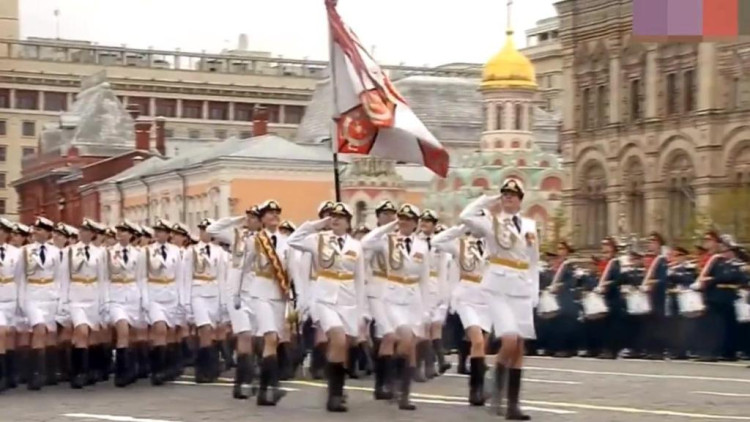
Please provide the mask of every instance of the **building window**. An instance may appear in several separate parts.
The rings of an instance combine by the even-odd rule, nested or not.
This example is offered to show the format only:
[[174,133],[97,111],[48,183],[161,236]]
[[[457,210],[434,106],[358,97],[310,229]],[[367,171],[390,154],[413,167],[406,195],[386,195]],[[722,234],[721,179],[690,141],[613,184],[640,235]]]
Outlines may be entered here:
[[201,133],[200,130],[196,129],[191,129],[188,131],[188,135],[190,139],[198,139],[201,137]]
[[496,107],[496,122],[495,129],[498,130],[504,130],[504,104],[498,104]]
[[364,225],[366,223],[367,211],[367,204],[363,201],[358,201],[355,205],[355,225],[358,226]]
[[7,133],[7,125],[6,120],[0,120],[0,136],[5,136]]
[[226,102],[209,102],[209,120],[229,120],[229,104]]
[[7,159],[7,146],[3,145],[0,145],[0,162],[5,162]]
[[679,239],[691,235],[690,233],[683,233],[683,228],[688,227],[694,216],[695,206],[694,196],[692,188],[692,184],[694,176],[693,165],[688,155],[683,153],[674,158],[669,165],[667,169],[667,184],[668,215],[666,220],[669,224],[668,231],[670,238],[675,239]]
[[291,124],[299,124],[302,120],[304,114],[305,108],[302,106],[288,105],[284,107],[285,116],[284,123]]
[[645,235],[645,198],[643,189],[645,182],[645,174],[642,163],[638,159],[632,158],[627,162],[625,173],[626,187],[627,217],[630,233],[636,234],[641,236]]
[[227,130],[222,129],[218,129],[216,130],[215,131],[215,136],[218,140],[219,139],[223,140],[227,138]]
[[24,121],[22,124],[22,136],[27,137],[32,137],[36,136],[36,125],[34,121]]
[[633,79],[630,84],[630,108],[631,120],[635,121],[642,118],[642,110],[641,103],[642,99],[640,79]]
[[265,106],[267,110],[268,114],[268,122],[271,123],[279,123],[280,121],[280,106],[271,104],[272,105],[267,105]]
[[38,108],[39,95],[38,91],[22,90],[16,90],[16,102],[15,107],[16,109],[31,110],[37,110]]
[[241,131],[239,137],[240,135],[240,139],[247,139],[253,137],[253,135],[252,131]]
[[138,105],[140,114],[146,116],[152,116],[152,111],[150,105],[151,103],[150,98],[146,97],[128,97],[128,105]]
[[582,93],[581,106],[581,127],[584,129],[590,129],[589,122],[589,104],[591,95],[590,88],[584,88]]
[[44,92],[44,111],[50,111],[59,112],[67,110],[67,93],[57,92]]
[[159,98],[155,100],[156,112],[156,116],[172,118],[177,117],[177,99],[165,99]]
[[2,198],[1,200],[0,198],[0,214],[6,214],[7,210],[6,209],[6,199]]
[[608,95],[607,89],[604,85],[600,85],[597,89],[597,104],[596,108],[597,122],[597,126],[601,127],[607,125],[608,107],[609,102],[607,97]]
[[10,108],[11,104],[10,103],[10,90],[8,89],[0,89],[0,108]]
[[3,189],[7,187],[6,184],[6,173],[2,172],[0,172],[0,189]]
[[523,112],[524,110],[522,105],[520,104],[516,104],[515,107],[514,114],[515,126],[514,124],[515,130],[523,130],[523,124],[524,122],[523,117]]
[[684,82],[685,104],[684,104],[686,112],[695,111],[695,89],[696,91],[694,72],[693,70],[689,70],[684,73]]
[[676,74],[674,73],[667,74],[666,101],[667,114],[670,115],[677,113],[677,87]]
[[607,182],[605,172],[603,166],[597,164],[591,166],[584,173],[582,190],[583,198],[583,210],[580,228],[581,243],[590,247],[596,246],[603,238],[607,236],[608,220],[608,213],[606,195]]
[[23,147],[22,150],[22,157],[27,157],[31,156],[35,154],[35,148],[33,147]]
[[182,118],[201,119],[203,118],[203,101],[184,100],[182,106]]
[[254,104],[246,103],[235,103],[235,107],[234,120],[239,121],[252,121],[253,115]]

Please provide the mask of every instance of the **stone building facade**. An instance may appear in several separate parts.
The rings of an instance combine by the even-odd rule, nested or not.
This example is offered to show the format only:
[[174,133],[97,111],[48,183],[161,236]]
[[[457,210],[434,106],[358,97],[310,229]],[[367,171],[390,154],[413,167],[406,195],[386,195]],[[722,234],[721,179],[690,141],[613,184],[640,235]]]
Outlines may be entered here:
[[657,229],[671,239],[685,239],[686,229],[697,214],[706,212],[715,196],[728,187],[749,187],[750,178],[750,43],[641,43],[631,37],[633,0],[564,0],[556,3],[561,24],[559,31],[563,52],[563,103],[572,105],[564,108],[561,141],[564,164],[568,174],[565,186],[564,205],[570,216],[569,224],[578,245],[595,247],[606,234],[644,234]]

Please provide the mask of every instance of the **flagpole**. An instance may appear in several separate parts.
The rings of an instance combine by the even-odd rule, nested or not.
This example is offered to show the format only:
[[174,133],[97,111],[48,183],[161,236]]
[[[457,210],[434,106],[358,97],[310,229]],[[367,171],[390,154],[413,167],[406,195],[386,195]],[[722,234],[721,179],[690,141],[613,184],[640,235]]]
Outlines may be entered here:
[[[340,172],[339,169],[338,150],[339,146],[338,137],[338,128],[336,123],[332,121],[331,143],[333,162],[335,193],[335,198],[336,202],[341,202]],[[337,91],[334,82],[335,81],[334,74],[335,73],[333,61],[334,61],[334,45],[333,34],[331,28],[330,19],[327,14],[327,20],[329,28],[329,76],[331,83],[333,107],[334,113],[338,113],[339,107],[338,109]],[[333,0],[333,6],[335,7],[337,3],[337,0]],[[327,5],[326,6],[326,12],[328,12]]]

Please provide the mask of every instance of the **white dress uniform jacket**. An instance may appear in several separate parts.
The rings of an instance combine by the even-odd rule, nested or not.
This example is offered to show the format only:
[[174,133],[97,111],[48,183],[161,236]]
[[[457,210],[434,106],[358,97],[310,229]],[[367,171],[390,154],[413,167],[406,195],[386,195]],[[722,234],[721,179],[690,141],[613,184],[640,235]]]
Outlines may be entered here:
[[289,249],[286,236],[278,231],[273,233],[264,228],[263,232],[270,242],[271,253],[278,259],[286,280],[278,280],[272,264],[271,259],[261,245],[260,233],[253,234],[245,239],[245,247],[247,258],[251,264],[253,269],[249,285],[249,290],[251,298],[250,305],[257,324],[256,334],[260,336],[273,332],[284,338],[289,334],[286,329],[287,298],[281,288],[281,282],[288,283],[288,267]]
[[0,327],[4,327],[11,328],[15,327],[17,315],[19,311],[19,295],[22,282],[24,276],[23,269],[22,253],[21,249],[6,243],[7,244],[0,244]]
[[366,290],[368,302],[368,309],[374,321],[374,326],[373,335],[377,338],[381,338],[386,335],[394,333],[395,328],[390,323],[389,319],[386,315],[383,300],[384,293],[388,285],[386,255],[381,252],[369,251],[365,250],[366,277]]
[[62,315],[69,313],[73,326],[87,325],[94,330],[98,329],[101,323],[101,315],[107,301],[107,277],[106,270],[107,266],[105,248],[94,246],[93,243],[86,244],[79,242],[74,245],[70,246],[66,255],[68,260],[67,265],[68,273],[62,275]]
[[448,284],[448,268],[450,257],[446,253],[436,249],[432,243],[433,236],[428,236],[423,234],[419,237],[428,245],[430,269],[429,272],[429,280],[426,286],[426,299],[425,308],[427,313],[425,322],[426,324],[437,323],[443,323],[446,319],[450,295],[450,290]]
[[225,283],[224,279],[226,272],[223,249],[215,245],[201,242],[199,244],[189,247],[186,252],[186,265],[185,269],[187,293],[191,305],[189,310],[197,327],[209,325],[214,328],[219,324],[222,313],[221,308],[224,301],[222,289]]
[[415,335],[420,337],[424,335],[423,324],[427,316],[423,304],[426,300],[426,290],[429,279],[430,265],[429,261],[430,255],[426,243],[415,235],[404,236],[393,232],[398,222],[394,221],[373,230],[362,238],[362,246],[365,251],[375,254],[384,254],[386,262],[386,274],[387,284],[383,293],[383,303],[388,324],[395,329],[402,327],[409,327]]
[[[490,204],[498,200],[499,196],[490,197],[485,195],[470,203],[459,216],[461,222],[467,226],[474,233],[481,235],[488,253],[488,263],[484,272],[481,287],[488,295],[488,302],[494,329],[496,335],[516,334],[528,339],[536,338],[533,320],[534,309],[539,299],[539,247],[537,239],[536,223],[530,219],[503,213],[495,216],[481,216],[480,212]],[[521,226],[519,231],[513,222],[514,216],[520,220]],[[526,239],[527,234],[535,238],[530,246]]]
[[480,239],[476,239],[466,235],[468,229],[464,224],[450,228],[436,235],[433,240],[433,247],[450,255],[454,259],[451,268],[456,270],[450,272],[451,279],[449,283],[452,287],[451,300],[451,307],[459,316],[464,327],[478,326],[485,332],[491,331],[492,327],[488,306],[481,285],[482,276],[486,261],[486,250],[483,246]]
[[119,243],[107,249],[107,265],[109,277],[109,305],[109,319],[113,324],[124,320],[130,325],[137,328],[143,328],[147,326],[145,293],[147,288],[146,256],[141,249],[130,245],[123,246]]
[[181,321],[181,309],[183,294],[183,258],[179,247],[168,243],[153,243],[147,247],[146,263],[147,273],[147,284],[146,295],[148,299],[148,318],[150,325],[159,322],[165,322],[168,327],[176,327]]
[[330,231],[318,232],[326,226],[328,218],[304,223],[288,238],[289,247],[311,254],[317,270],[317,277],[310,290],[312,297],[309,302],[313,313],[317,318],[321,328],[326,332],[334,328],[342,328],[347,335],[354,337],[360,335],[369,316],[366,307],[364,254],[360,242],[348,235],[336,236]]
[[22,308],[22,313],[28,321],[29,327],[33,327],[42,324],[50,331],[56,331],[56,317],[61,293],[60,250],[52,244],[34,242],[23,247],[23,261],[25,277],[20,293],[20,301]]

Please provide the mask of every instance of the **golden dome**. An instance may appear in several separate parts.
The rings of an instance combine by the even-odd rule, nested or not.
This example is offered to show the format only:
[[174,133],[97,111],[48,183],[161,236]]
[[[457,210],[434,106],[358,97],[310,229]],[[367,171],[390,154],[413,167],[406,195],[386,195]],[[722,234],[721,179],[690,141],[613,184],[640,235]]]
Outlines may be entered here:
[[534,66],[528,58],[516,49],[512,37],[513,32],[510,29],[507,33],[506,43],[499,53],[498,53],[487,62],[483,69],[481,89],[505,88],[518,88],[533,89],[537,88]]

